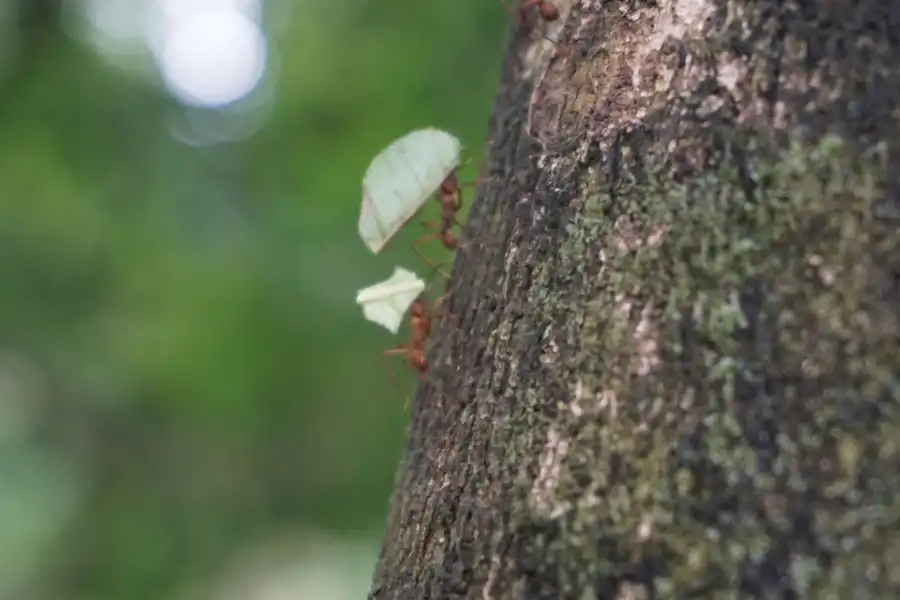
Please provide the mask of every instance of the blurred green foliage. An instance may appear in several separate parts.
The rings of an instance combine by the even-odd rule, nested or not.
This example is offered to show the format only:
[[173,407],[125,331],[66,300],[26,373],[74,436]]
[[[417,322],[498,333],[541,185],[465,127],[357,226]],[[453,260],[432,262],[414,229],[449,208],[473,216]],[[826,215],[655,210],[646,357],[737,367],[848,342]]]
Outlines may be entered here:
[[0,390],[0,599],[116,600],[214,597],[202,582],[213,581],[235,553],[272,535],[309,530],[368,539],[376,549],[402,444],[411,379],[405,379],[402,393],[393,386],[378,352],[399,341],[363,319],[354,303],[356,289],[387,277],[395,264],[421,268],[409,245],[418,232],[406,231],[376,258],[367,251],[356,234],[362,172],[378,149],[411,129],[435,125],[458,134],[478,166],[509,19],[496,0],[374,2],[343,0],[267,3],[266,21],[273,61],[266,85],[275,87],[274,102],[262,128],[244,141],[198,147],[179,142],[168,125],[193,115],[171,98],[140,62],[109,55],[74,33],[60,2],[0,2]]

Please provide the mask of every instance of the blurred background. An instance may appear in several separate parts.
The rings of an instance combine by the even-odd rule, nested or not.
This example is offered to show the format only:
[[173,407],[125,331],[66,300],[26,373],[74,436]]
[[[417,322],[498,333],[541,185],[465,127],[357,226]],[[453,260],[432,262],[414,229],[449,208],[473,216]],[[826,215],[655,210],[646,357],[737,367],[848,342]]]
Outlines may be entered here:
[[[367,252],[356,232],[363,174],[371,158],[393,139],[413,129],[433,125],[457,134],[478,167],[510,20],[497,0],[0,0],[0,600],[320,600],[364,598],[372,575],[403,438],[413,377],[394,385],[379,353],[402,340],[364,320],[354,302],[357,289],[389,277],[395,264],[427,272],[410,245],[420,230],[411,227],[377,257]],[[427,251],[440,258],[436,242]]]

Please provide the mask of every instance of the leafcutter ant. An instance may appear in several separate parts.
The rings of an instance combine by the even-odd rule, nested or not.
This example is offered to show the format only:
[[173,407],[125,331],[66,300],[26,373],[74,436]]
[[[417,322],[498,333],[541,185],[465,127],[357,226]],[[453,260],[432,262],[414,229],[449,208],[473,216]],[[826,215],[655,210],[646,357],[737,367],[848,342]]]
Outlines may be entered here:
[[[402,357],[405,363],[416,375],[421,382],[428,369],[428,362],[425,350],[425,344],[433,330],[431,320],[436,317],[441,317],[449,314],[439,309],[450,294],[445,286],[445,293],[435,299],[429,307],[424,295],[424,291],[410,304],[408,309],[410,328],[410,336],[408,340],[395,347],[382,351],[383,357],[398,356]],[[392,370],[390,371],[391,377],[397,383]],[[435,272],[440,271],[436,267]]]
[[463,227],[457,216],[462,207],[462,188],[476,186],[485,180],[480,179],[460,185],[455,169],[442,182],[437,192],[436,198],[441,208],[440,221],[424,221],[420,224],[428,231],[413,243],[413,248],[428,265],[437,270],[449,280],[449,276],[435,262],[431,260],[420,250],[419,246],[430,239],[438,239],[447,250],[454,251],[459,248],[459,238],[451,231],[454,226]]
[[[520,27],[526,25],[527,11],[532,6],[536,7],[541,20],[545,23],[550,23],[559,19],[560,15],[559,11],[555,5],[546,0],[522,0],[520,5],[515,9],[511,8],[505,0],[498,0],[508,13],[515,18],[517,23]],[[557,41],[553,40],[545,35],[541,36],[557,45]]]
[[[432,331],[431,318],[447,315],[445,311],[434,310],[449,294],[445,294],[433,302],[432,308],[428,307],[424,298],[420,297],[412,303],[409,310],[410,336],[407,341],[393,348],[383,350],[381,354],[386,358],[394,356],[402,357],[404,364],[414,372],[419,382],[423,382],[425,376],[429,369],[429,364],[426,354],[425,345]],[[389,373],[396,386],[398,380],[388,364]]]
[[381,356],[401,356],[406,364],[414,371],[420,381],[428,369],[428,362],[425,354],[424,345],[431,332],[431,317],[436,316],[430,312],[424,300],[420,297],[412,303],[409,310],[410,336],[409,340],[394,348],[384,350]]
[[[525,23],[525,11],[532,6],[536,6],[541,19],[545,22],[552,22],[558,20],[560,15],[558,10],[554,4],[546,0],[522,0],[520,6],[515,11],[517,20],[520,25]],[[506,4],[505,0],[499,0],[511,15],[514,11]]]

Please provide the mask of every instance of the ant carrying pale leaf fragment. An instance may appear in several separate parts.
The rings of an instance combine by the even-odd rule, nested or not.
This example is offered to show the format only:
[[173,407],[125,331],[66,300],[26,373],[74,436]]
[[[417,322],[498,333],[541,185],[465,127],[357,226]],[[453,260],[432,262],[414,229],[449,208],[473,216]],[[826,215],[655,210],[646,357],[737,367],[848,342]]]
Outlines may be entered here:
[[455,226],[461,227],[462,225],[457,216],[462,207],[462,188],[477,185],[484,180],[480,179],[464,184],[460,184],[455,172],[451,172],[439,186],[436,197],[441,207],[440,221],[425,221],[421,224],[428,231],[413,243],[413,248],[430,267],[437,268],[449,279],[447,274],[440,270],[439,266],[422,253],[418,246],[431,239],[437,239],[447,250],[454,251],[459,247],[459,239],[451,230]]
[[[395,347],[382,351],[382,357],[400,356],[403,361],[416,375],[422,382],[429,369],[429,364],[426,354],[425,345],[432,331],[431,321],[435,318],[444,316],[453,317],[437,308],[448,294],[447,293],[429,306],[425,298],[421,296],[414,300],[409,309],[410,334],[408,340]],[[396,382],[393,371],[389,370],[392,379]]]
[[461,144],[457,138],[448,132],[432,128],[414,131],[394,141],[380,152],[370,163],[363,181],[363,200],[359,220],[359,233],[366,246],[374,253],[379,252],[404,224],[418,212],[427,199],[435,193],[447,177],[458,167]]
[[[425,352],[425,344],[432,330],[432,319],[449,314],[437,308],[450,296],[448,291],[430,303],[425,297],[425,291],[430,286],[412,272],[397,266],[389,279],[359,291],[357,303],[362,305],[366,318],[383,326],[391,332],[396,334],[404,318],[408,318],[410,327],[409,338],[395,347],[382,351],[381,355],[386,358],[394,356],[402,358],[404,362],[421,381],[428,370],[428,362]],[[389,365],[387,367],[392,380],[397,383],[396,377]]]
[[393,274],[386,280],[360,290],[357,296],[356,303],[361,305],[366,319],[382,326],[396,335],[408,309],[424,290],[426,286],[425,282],[414,273],[401,267],[395,267]]
[[[440,313],[430,311],[423,298],[418,298],[412,303],[409,314],[410,326],[410,339],[396,347],[382,351],[383,357],[398,356],[402,357],[404,362],[416,375],[421,381],[428,369],[428,362],[425,352],[425,343],[431,332],[431,319]],[[392,370],[390,370],[391,378],[397,381]]]

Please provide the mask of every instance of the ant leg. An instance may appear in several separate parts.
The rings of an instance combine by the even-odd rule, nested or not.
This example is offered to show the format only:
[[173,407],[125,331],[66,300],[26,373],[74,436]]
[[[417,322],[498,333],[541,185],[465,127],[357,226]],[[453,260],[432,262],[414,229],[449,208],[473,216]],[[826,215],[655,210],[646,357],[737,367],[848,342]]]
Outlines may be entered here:
[[[417,370],[411,360],[408,358],[404,360],[404,364],[405,364],[416,374],[417,380],[420,385],[426,383],[426,374]],[[415,390],[409,394],[405,396],[404,409],[406,410],[410,410],[411,401],[416,392]]]
[[423,228],[430,231],[435,230],[433,231],[438,231],[442,228],[442,224],[438,221],[422,221],[421,224]]
[[405,355],[409,354],[410,350],[405,345],[401,345],[396,347],[387,349],[382,351],[381,355],[386,357],[390,356]]
[[[428,309],[425,316],[430,319],[439,317],[458,318],[458,315],[444,310],[432,310]],[[451,290],[447,290],[444,294],[441,295],[433,301],[432,306],[436,308],[444,303],[447,298],[451,296]]]
[[[442,317],[450,314],[444,311],[436,310],[428,310],[425,316],[430,319],[438,317]],[[440,296],[433,302],[433,306],[436,306],[444,301],[445,298],[450,295],[449,292]]]
[[431,239],[439,239],[440,235],[439,232],[429,232],[416,239],[413,243],[413,247],[416,247],[427,241]]
[[[429,318],[445,317],[450,319],[454,319],[458,318],[458,315],[447,311],[436,311],[429,314]],[[434,305],[436,306],[443,303],[451,294],[448,292],[439,297],[434,301]]]
[[465,188],[476,187],[482,184],[493,180],[493,177],[479,177],[471,181],[460,184],[458,184],[453,205],[454,212],[458,212],[462,207],[463,202],[462,189]]
[[459,184],[458,188],[472,187],[476,187],[481,184],[493,180],[493,177],[479,177],[474,180],[465,183]]
[[429,258],[421,251],[417,248],[414,248],[416,252],[429,267],[433,270],[440,273],[445,279],[449,279],[449,275],[441,268],[441,264],[435,262]]
[[[451,295],[451,291],[447,291],[434,300],[433,306],[437,307],[443,304]],[[433,314],[439,314],[443,315],[448,313],[442,312],[437,312]]]
[[415,241],[413,242],[412,247],[429,266],[437,270],[438,265],[423,254],[419,248],[420,245],[431,239],[439,238],[439,233],[430,232],[420,237]]
[[499,0],[499,1],[505,10],[512,16],[516,16],[517,12],[508,5],[505,1],[506,0]]
[[426,290],[429,289],[432,284],[432,280],[435,274],[439,273],[447,280],[449,286],[449,278],[446,274],[441,267],[444,265],[436,265],[431,267],[431,271],[426,279]]
[[389,357],[399,355],[408,354],[409,350],[403,346],[382,351],[381,354],[383,360],[385,360],[385,365],[389,376],[394,386],[401,395],[403,392],[392,366]]
[[435,233],[428,233],[421,237],[413,243],[413,249],[429,266],[442,274],[445,278],[449,279],[450,276],[442,269],[440,264],[436,263],[427,257],[418,247],[418,246],[432,238],[437,238],[440,236]]

